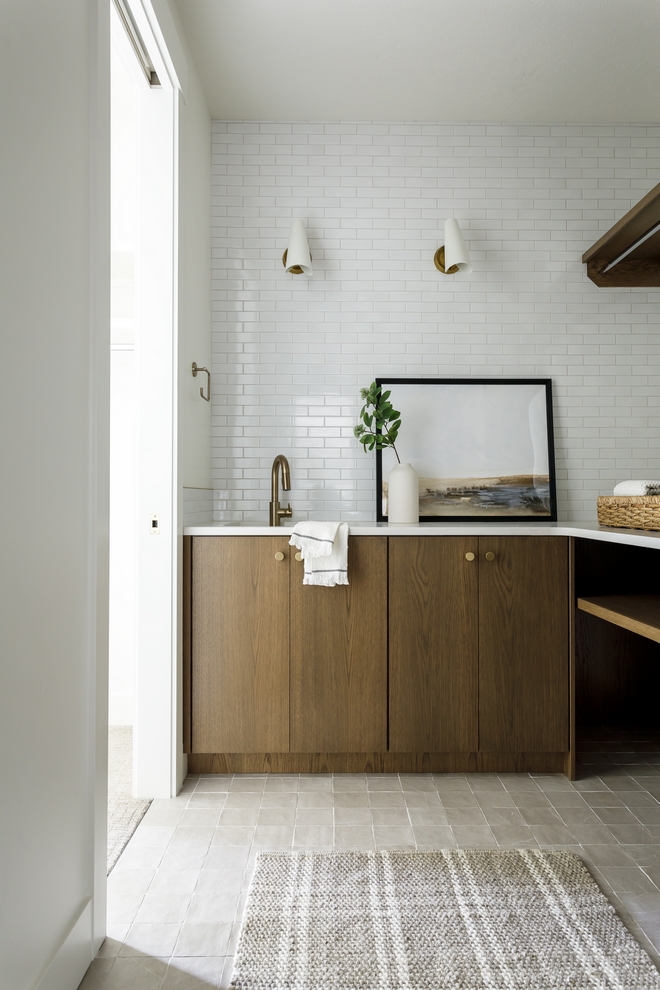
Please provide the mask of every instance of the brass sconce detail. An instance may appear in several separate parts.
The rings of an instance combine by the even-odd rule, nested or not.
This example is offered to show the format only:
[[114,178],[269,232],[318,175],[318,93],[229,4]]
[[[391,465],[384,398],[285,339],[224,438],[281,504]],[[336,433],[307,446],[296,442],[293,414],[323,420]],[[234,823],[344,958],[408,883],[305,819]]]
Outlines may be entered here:
[[[294,265],[289,269],[289,273],[297,275],[304,273],[303,268],[299,265]],[[286,262],[287,264],[288,249],[285,249],[282,258],[283,267],[287,267]],[[311,253],[309,255],[310,261],[313,260]]]
[[470,273],[473,269],[465,243],[458,223],[455,218],[448,218],[444,225],[444,244],[435,251],[434,258],[434,263],[437,270],[444,274],[454,274],[460,272]]
[[313,273],[312,259],[309,249],[305,224],[301,218],[294,218],[291,223],[291,228],[288,246],[282,257],[283,265],[287,273],[297,275],[304,274],[310,277]]
[[434,263],[436,268],[443,274],[453,274],[459,271],[458,265],[454,264],[449,269],[445,269],[445,248],[444,245],[437,249],[434,255]]

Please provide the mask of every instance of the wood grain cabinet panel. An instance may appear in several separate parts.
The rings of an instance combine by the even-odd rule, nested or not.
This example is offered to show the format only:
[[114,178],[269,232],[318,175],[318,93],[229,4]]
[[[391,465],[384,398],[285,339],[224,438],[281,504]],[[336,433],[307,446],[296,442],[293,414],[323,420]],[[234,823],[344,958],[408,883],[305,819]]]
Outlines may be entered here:
[[387,744],[387,537],[351,537],[349,544],[349,585],[330,588],[302,585],[304,563],[291,560],[290,740],[292,752],[313,753],[369,753],[386,751]]
[[[289,559],[291,552],[287,536],[267,537],[201,537],[192,539],[191,682],[192,704],[192,753],[245,753],[264,752],[283,753],[289,750]],[[283,559],[277,561],[275,553],[283,553]]]
[[479,664],[479,747],[481,751],[516,752],[564,752],[569,750],[568,725],[569,643],[568,540],[561,537],[504,537],[479,537],[480,592],[479,598],[480,659]]
[[389,544],[390,734],[389,749],[394,752],[475,752],[478,744],[478,596],[479,584],[478,537],[390,537]]
[[303,568],[285,534],[271,537],[186,537],[184,625],[184,743],[194,761],[209,758],[223,771],[345,769],[527,769],[557,772],[569,747],[569,669],[570,643],[569,542],[563,537],[366,536],[349,538],[349,586],[322,588],[302,585]]

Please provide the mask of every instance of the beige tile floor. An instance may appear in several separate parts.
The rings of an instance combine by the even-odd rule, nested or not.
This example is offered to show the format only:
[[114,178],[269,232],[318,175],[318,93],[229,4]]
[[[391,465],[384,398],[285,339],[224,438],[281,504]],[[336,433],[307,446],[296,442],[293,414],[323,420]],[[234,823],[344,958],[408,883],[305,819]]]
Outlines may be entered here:
[[560,775],[339,775],[205,776],[188,778],[178,798],[154,802],[109,877],[109,936],[81,985],[84,990],[193,990],[227,987],[255,855],[259,849],[331,849],[535,847],[572,849],[582,857],[624,920],[658,964],[660,960],[660,736],[603,732],[583,732],[578,780],[572,783]]

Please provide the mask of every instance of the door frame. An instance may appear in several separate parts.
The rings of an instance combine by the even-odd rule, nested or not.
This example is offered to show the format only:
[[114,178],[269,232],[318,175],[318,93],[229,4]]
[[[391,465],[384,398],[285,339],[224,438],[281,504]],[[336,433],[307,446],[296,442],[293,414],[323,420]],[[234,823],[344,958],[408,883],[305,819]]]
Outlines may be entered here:
[[[133,790],[136,797],[167,798],[177,794],[185,770],[177,746],[178,735],[177,688],[180,653],[179,642],[180,555],[178,531],[179,495],[177,455],[178,451],[178,182],[179,80],[150,0],[124,0],[153,63],[160,85],[151,88],[140,73],[140,181],[137,314],[138,326],[135,367],[137,456],[136,473],[136,658],[134,687]],[[105,16],[107,38],[102,41],[110,52],[110,0],[95,0]],[[99,85],[109,86],[109,67],[107,62],[98,65]],[[108,170],[101,152],[96,171]],[[152,530],[152,518],[158,517],[157,531]],[[105,150],[109,162],[109,144]]]
[[140,136],[140,226],[138,312],[138,328],[136,344],[137,488],[136,660],[133,747],[133,787],[136,798],[167,798],[175,795],[180,785],[176,747],[179,613],[178,464],[178,418],[177,397],[178,365],[178,185],[179,83],[150,0],[132,0],[130,8],[159,78],[161,87],[149,89],[145,80],[141,101]]
[[[85,965],[90,937],[93,958],[106,936],[107,908],[108,665],[108,525],[109,517],[110,221],[110,0],[92,0],[89,7],[90,151],[90,297],[89,364],[90,386],[89,427],[90,457],[89,570],[90,607],[89,632],[89,740],[90,814],[94,821],[91,866],[91,903],[65,943],[68,966]],[[139,26],[157,44],[153,51],[171,88],[171,139],[169,152],[171,181],[170,319],[167,328],[169,411],[166,423],[169,478],[160,493],[163,501],[161,536],[170,565],[169,580],[162,585],[160,598],[166,617],[165,649],[160,664],[150,663],[142,681],[138,703],[145,733],[152,722],[148,691],[155,686],[164,700],[157,713],[166,712],[156,750],[142,749],[138,761],[139,776],[150,797],[169,797],[177,793],[185,767],[178,755],[176,690],[180,652],[179,612],[180,608],[177,446],[177,374],[178,326],[177,322],[178,230],[178,133],[179,83],[150,0],[133,0],[132,8]]]

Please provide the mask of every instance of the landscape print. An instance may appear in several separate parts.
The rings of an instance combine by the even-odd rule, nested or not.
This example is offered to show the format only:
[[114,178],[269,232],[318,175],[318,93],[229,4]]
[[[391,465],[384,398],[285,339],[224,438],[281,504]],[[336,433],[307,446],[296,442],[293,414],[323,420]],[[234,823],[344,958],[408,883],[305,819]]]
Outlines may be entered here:
[[[432,520],[444,517],[468,519],[556,519],[551,443],[552,425],[548,418],[550,403],[550,383],[545,380],[430,380],[382,380],[383,386],[392,390],[391,401],[401,413],[401,427],[397,444],[402,462],[409,462],[418,473],[420,519]],[[387,517],[387,477],[396,460],[392,450],[382,450],[381,483],[382,516]]]
[[513,475],[488,478],[449,479],[420,479],[420,512],[424,515],[491,515],[495,512],[499,515],[512,516],[550,516],[550,476]]

